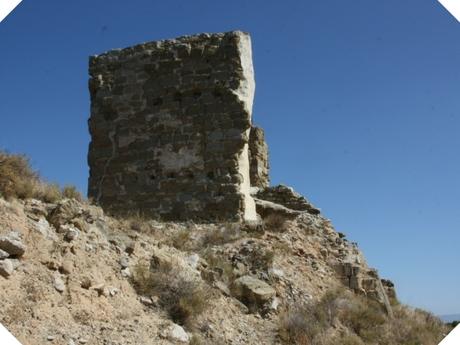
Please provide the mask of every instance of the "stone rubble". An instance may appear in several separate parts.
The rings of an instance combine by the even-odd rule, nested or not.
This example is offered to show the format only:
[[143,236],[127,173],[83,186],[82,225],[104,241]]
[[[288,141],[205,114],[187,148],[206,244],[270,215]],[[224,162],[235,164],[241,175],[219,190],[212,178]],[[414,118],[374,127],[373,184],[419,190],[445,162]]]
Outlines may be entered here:
[[[395,298],[392,282],[384,281],[380,290],[378,274],[369,268],[356,246],[332,228],[329,221],[320,215],[302,211],[294,219],[287,219],[283,232],[271,232],[238,224],[239,230],[222,242],[211,242],[203,247],[202,241],[212,233],[224,235],[237,225],[223,223],[196,224],[186,223],[167,223],[151,220],[144,223],[150,229],[145,233],[130,229],[128,222],[108,217],[97,207],[64,199],[55,205],[34,201],[17,205],[17,215],[5,215],[1,209],[9,210],[8,201],[0,202],[0,236],[6,249],[18,256],[12,256],[3,249],[0,265],[0,300],[5,301],[0,307],[0,315],[7,315],[20,304],[25,311],[32,307],[39,320],[25,314],[24,320],[30,320],[30,327],[7,318],[1,319],[25,345],[39,344],[49,336],[55,337],[50,343],[57,343],[64,338],[64,344],[116,344],[169,344],[192,341],[191,335],[175,328],[176,339],[163,329],[169,317],[162,311],[163,303],[158,296],[138,294],[132,284],[132,277],[140,263],[149,263],[152,268],[173,266],[180,269],[183,275],[213,287],[209,298],[210,308],[196,321],[203,326],[202,330],[193,330],[213,344],[232,339],[233,344],[259,344],[261,339],[270,344],[276,335],[277,317],[287,305],[316,300],[332,286],[343,286],[383,303],[381,296]],[[171,245],[169,239],[185,231],[190,233],[183,245],[191,246],[189,250],[179,250]],[[43,223],[43,219],[48,219],[51,232],[37,232],[37,223]],[[72,229],[77,229],[79,235],[69,242],[67,234]],[[21,229],[14,234],[6,229]]]
[[10,232],[7,236],[0,237],[0,249],[5,252],[9,254],[9,256],[20,257],[25,253],[26,249],[25,245],[21,241],[19,233],[15,231],[12,231],[14,232]]

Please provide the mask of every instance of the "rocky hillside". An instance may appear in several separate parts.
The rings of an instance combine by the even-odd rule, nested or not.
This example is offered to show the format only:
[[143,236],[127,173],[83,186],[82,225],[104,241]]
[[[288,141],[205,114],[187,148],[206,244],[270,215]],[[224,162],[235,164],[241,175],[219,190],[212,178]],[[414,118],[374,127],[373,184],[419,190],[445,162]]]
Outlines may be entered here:
[[49,344],[64,345],[89,344],[99,345],[208,344],[413,344],[436,345],[447,331],[440,321],[428,313],[406,307],[398,303],[392,282],[379,279],[377,271],[369,267],[357,246],[335,231],[330,221],[305,199],[289,188],[282,186],[253,191],[259,212],[265,219],[259,224],[223,223],[204,224],[163,222],[136,215],[122,219],[107,216],[101,208],[62,194],[52,200],[43,201],[43,193],[31,193],[35,198],[14,195],[20,172],[6,178],[0,167],[0,257],[0,321],[25,345]]

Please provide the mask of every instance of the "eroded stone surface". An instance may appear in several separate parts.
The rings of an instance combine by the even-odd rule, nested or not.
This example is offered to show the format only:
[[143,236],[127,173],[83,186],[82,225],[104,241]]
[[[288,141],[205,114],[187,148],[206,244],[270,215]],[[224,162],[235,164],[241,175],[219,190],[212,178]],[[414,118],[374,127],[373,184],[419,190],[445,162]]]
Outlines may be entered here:
[[304,197],[300,194],[294,191],[293,188],[283,185],[274,186],[265,188],[258,191],[254,196],[260,199],[281,205],[291,210],[300,211],[305,211],[311,214],[315,215],[320,214],[320,210],[314,206]]
[[23,255],[25,252],[26,248],[19,236],[20,235],[16,232],[13,231],[7,236],[0,237],[0,249],[5,252],[9,254],[11,256],[15,256],[19,257]]
[[173,220],[190,219],[256,219],[255,205],[250,193],[249,139],[253,98],[255,89],[250,38],[248,34],[237,31],[223,34],[205,34],[143,44],[121,50],[112,51],[90,58],[91,117],[89,123],[92,139],[89,151],[90,176],[89,181],[89,195],[103,206],[115,212],[123,212],[135,210]]
[[263,129],[253,126],[250,133],[249,150],[250,170],[250,174],[251,186],[262,188],[265,188],[269,186],[269,170],[268,147],[265,138]]
[[233,288],[234,294],[241,300],[247,304],[254,305],[261,305],[269,300],[276,295],[276,291],[272,287],[263,281],[253,277],[246,275],[235,280]]

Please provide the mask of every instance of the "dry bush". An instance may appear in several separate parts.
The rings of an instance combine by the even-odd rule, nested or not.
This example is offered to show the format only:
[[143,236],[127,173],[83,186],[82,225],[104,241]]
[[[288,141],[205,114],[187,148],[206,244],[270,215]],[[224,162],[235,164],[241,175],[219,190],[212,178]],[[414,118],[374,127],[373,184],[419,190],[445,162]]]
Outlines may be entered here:
[[259,271],[268,271],[273,265],[274,260],[275,256],[275,252],[274,251],[259,247],[254,250],[247,255],[246,260],[250,267],[252,271],[256,272]]
[[37,196],[38,196],[38,198],[48,203],[54,203],[62,199],[62,194],[58,184],[48,184],[42,183],[41,186],[40,191]]
[[289,243],[285,242],[278,241],[273,244],[273,250],[276,254],[287,255],[291,255],[292,253],[292,249]]
[[[379,338],[376,332],[371,334],[370,330],[378,329],[381,324],[381,320],[386,321],[382,309],[373,310],[374,306],[367,309],[368,305],[365,299],[350,293],[342,289],[337,289],[327,293],[322,297],[320,301],[301,307],[294,307],[284,312],[280,318],[279,331],[281,339],[288,344],[306,344],[331,345],[335,344],[352,345],[360,345]],[[339,320],[345,327],[349,328],[349,332],[335,336],[332,339],[328,338],[328,330]],[[375,338],[370,339],[371,335]]]
[[172,263],[169,264],[163,263],[154,268],[144,264],[138,264],[134,270],[133,281],[136,288],[139,293],[150,296],[159,296],[161,304],[168,312],[172,320],[178,324],[187,325],[191,323],[197,316],[204,312],[208,305],[210,294],[210,289],[201,282],[190,276],[176,264]]
[[448,329],[442,321],[428,312],[418,309],[414,309],[401,305],[393,308],[394,312],[394,317],[388,324],[384,332],[381,336],[381,344],[384,345],[398,344],[413,345],[426,345],[437,344],[444,338],[448,331]]
[[211,230],[206,232],[206,234],[202,237],[201,244],[205,248],[216,245],[220,245],[231,242],[235,241],[242,237],[241,225],[237,223],[224,223],[221,228]]
[[69,185],[67,185],[63,187],[62,191],[62,195],[64,198],[73,199],[78,200],[76,201],[82,202],[84,199],[80,192],[79,192],[75,186]]
[[338,310],[337,301],[345,293],[343,289],[339,289],[330,291],[323,296],[320,301],[302,306],[303,307],[296,306],[290,307],[280,315],[279,332],[281,339],[288,344],[306,344],[311,345],[315,344],[322,345],[325,343],[325,332],[333,325],[335,320],[338,316]]
[[365,345],[365,344],[361,339],[360,337],[355,334],[343,334],[339,336],[337,336],[324,342],[324,345],[339,345],[337,344],[344,345]]
[[228,260],[222,256],[217,254],[210,251],[206,251],[203,255],[204,258],[208,264],[210,269],[214,272],[218,273],[221,280],[228,285],[232,284],[236,278],[234,274],[233,267],[232,263]]
[[[319,302],[302,307],[293,307],[281,314],[279,321],[279,333],[281,338],[286,344],[333,345],[339,344],[344,345],[360,345],[369,344],[390,345],[402,344],[407,345],[429,345],[438,344],[448,331],[448,327],[437,318],[431,314],[418,309],[414,309],[401,305],[393,307],[394,317],[389,319],[384,309],[379,303],[361,296],[356,295],[346,290],[338,290],[326,293]],[[330,332],[332,325],[339,323],[346,328],[341,334]]]
[[50,203],[54,203],[62,199],[62,192],[57,184],[50,184],[41,180],[39,174],[31,168],[29,160],[26,156],[22,155],[9,154],[0,150],[0,195],[7,199],[16,198],[22,199],[35,198]]
[[387,320],[385,313],[381,305],[376,302],[356,296],[353,300],[349,299],[349,307],[340,313],[340,318],[341,322],[355,333],[366,342],[376,340],[374,339],[379,339],[379,334],[381,334],[383,329],[382,327]]
[[267,231],[276,232],[283,232],[287,231],[287,219],[281,215],[275,213],[268,216],[263,220],[264,227]]
[[139,211],[133,211],[128,213],[120,219],[125,225],[129,229],[139,232],[143,233],[147,233],[151,232],[151,227],[149,223],[151,219],[141,212]]
[[8,199],[13,198],[28,198],[33,197],[36,184],[39,182],[38,174],[31,169],[29,159],[23,155],[13,155],[0,151],[0,193],[3,197]]
[[312,305],[299,307],[292,307],[281,314],[279,324],[279,335],[282,341],[287,344],[310,345],[319,343],[318,339],[328,326],[326,322],[326,317],[322,310]]
[[185,250],[190,247],[191,237],[191,230],[189,229],[184,229],[174,233],[173,235],[170,239],[168,244],[180,250]]
[[189,344],[190,345],[204,345],[205,343],[205,342],[201,336],[194,334],[191,338]]

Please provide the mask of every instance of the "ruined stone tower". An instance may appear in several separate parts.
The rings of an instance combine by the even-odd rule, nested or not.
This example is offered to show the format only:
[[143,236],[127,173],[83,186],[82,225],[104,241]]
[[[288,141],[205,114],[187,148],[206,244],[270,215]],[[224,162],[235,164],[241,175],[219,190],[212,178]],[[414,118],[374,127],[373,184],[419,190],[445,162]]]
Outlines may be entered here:
[[[257,218],[254,201],[250,195],[251,175],[255,186],[268,186],[268,168],[266,148],[261,130],[254,130],[250,140],[252,107],[255,87],[250,38],[248,34],[236,31],[223,34],[204,34],[142,44],[121,50],[115,50],[90,58],[90,74],[91,114],[89,126],[92,139],[89,149],[89,196],[104,207],[116,213],[136,211],[170,220],[196,219],[201,220],[253,220]],[[254,147],[250,163],[249,143]]]

